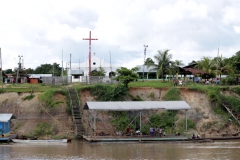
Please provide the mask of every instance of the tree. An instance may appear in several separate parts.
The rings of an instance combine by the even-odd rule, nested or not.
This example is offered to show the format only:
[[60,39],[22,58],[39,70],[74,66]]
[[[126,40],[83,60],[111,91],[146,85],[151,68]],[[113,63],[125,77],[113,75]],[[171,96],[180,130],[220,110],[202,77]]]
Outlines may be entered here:
[[215,56],[214,61],[216,64],[216,70],[217,74],[218,74],[220,75],[220,79],[221,79],[221,75],[224,74],[228,74],[229,75],[231,73],[233,73],[233,71],[230,65],[228,64],[226,59],[222,57],[222,54],[220,57],[216,57]]
[[209,75],[215,76],[213,75],[217,74],[215,73],[216,69],[216,65],[214,61],[209,57],[205,57],[205,56],[201,59],[203,60],[198,61],[197,65],[193,68],[195,68],[201,70],[205,72]]
[[105,76],[106,71],[100,66],[98,70],[96,70],[92,71],[92,76]]
[[144,65],[149,65],[154,64],[154,62],[151,58],[147,58],[145,61]]
[[170,50],[166,50],[162,51],[158,50],[158,54],[154,56],[155,61],[156,59],[156,64],[148,64],[148,69],[151,65],[153,67],[149,70],[152,71],[157,71],[157,75],[159,78],[161,74],[163,79],[164,79],[164,75],[168,73],[168,74],[172,74],[173,70],[172,66],[170,66],[172,57],[172,55],[168,53],[169,51]]
[[26,69],[25,70],[26,74],[34,74],[35,70],[34,72],[34,69],[30,68]]
[[232,67],[234,68],[235,72],[240,73],[240,51],[239,51],[235,53],[235,55],[230,58],[231,60]]
[[183,60],[176,60],[170,63],[173,65],[171,67],[174,71],[176,75],[176,79],[177,77],[178,79],[179,67],[184,65],[182,61]]
[[7,70],[3,70],[5,74],[9,74],[14,72],[13,71],[12,69],[5,69]]
[[140,68],[136,67],[132,68],[133,69],[128,69],[125,67],[121,67],[121,68],[116,70],[117,74],[117,77],[116,75],[115,80],[117,80],[121,82],[127,87],[128,87],[128,84],[132,81],[134,81],[138,79],[139,77],[139,75],[135,72]]
[[56,63],[52,64],[54,65],[50,64],[43,64],[40,66],[38,66],[35,70],[35,74],[54,74],[54,76],[60,76],[61,74],[62,68],[58,66],[60,65]]

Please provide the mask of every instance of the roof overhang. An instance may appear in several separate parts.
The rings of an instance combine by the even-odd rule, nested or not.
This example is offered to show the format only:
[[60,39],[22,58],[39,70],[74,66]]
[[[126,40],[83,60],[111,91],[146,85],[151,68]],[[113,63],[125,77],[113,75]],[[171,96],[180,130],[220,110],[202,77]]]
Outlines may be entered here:
[[124,101],[118,102],[114,101],[109,101],[107,102],[86,102],[84,106],[84,109],[91,110],[97,110],[116,111],[124,111],[143,110],[156,110],[160,109],[169,110],[187,110],[192,108],[184,101]]
[[0,114],[0,122],[7,122],[11,119],[15,119],[16,118],[13,114],[3,113],[5,114]]

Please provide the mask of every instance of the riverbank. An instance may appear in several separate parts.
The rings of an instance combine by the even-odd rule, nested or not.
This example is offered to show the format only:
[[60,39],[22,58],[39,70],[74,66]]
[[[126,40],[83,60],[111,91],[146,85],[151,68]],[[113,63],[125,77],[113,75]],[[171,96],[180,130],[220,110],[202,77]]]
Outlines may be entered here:
[[[0,97],[0,113],[12,113],[18,118],[12,121],[12,133],[20,135],[25,135],[29,136],[33,135],[37,128],[38,124],[44,122],[48,122],[51,126],[51,131],[48,136],[40,137],[44,139],[55,138],[74,137],[75,133],[72,117],[66,113],[67,105],[67,98],[63,95],[59,93],[55,94],[53,100],[56,101],[62,101],[53,108],[49,108],[42,103],[39,99],[38,96],[42,94],[41,92],[33,93],[34,98],[28,100],[24,100],[24,97],[28,96],[32,93],[17,93],[12,92],[8,93],[2,93]],[[238,127],[233,123],[228,123],[219,116],[215,114],[206,94],[202,92],[190,90],[187,88],[179,87],[181,99],[187,102],[192,108],[188,111],[188,117],[195,122],[197,128],[189,130],[189,134],[201,135],[210,136],[226,134],[226,132],[234,134],[238,131]],[[159,88],[143,87],[139,87],[137,88],[130,88],[129,93],[132,97],[139,97],[145,101],[161,101],[163,96],[167,93],[168,88],[163,89]],[[99,112],[99,119],[102,119],[106,124],[97,123],[98,130],[106,130],[106,125],[111,131],[111,116],[106,112]],[[81,104],[81,108],[85,103],[87,101],[93,101],[95,97],[91,96],[91,95],[89,90],[84,90],[79,92],[79,97]],[[175,123],[185,118],[185,112],[179,111],[176,117]],[[147,120],[151,114],[156,112],[150,111],[146,113],[144,118],[143,116],[143,122],[147,122]],[[83,121],[87,122],[88,111],[83,111]],[[130,98],[125,100],[131,100]],[[85,127],[87,125],[85,122]]]

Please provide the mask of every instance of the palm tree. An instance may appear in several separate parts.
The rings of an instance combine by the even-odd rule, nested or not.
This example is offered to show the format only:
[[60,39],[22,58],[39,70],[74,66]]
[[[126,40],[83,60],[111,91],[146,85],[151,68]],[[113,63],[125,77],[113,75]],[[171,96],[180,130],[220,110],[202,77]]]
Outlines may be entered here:
[[204,56],[202,59],[203,60],[198,61],[197,65],[193,68],[195,68],[199,69],[206,73],[210,75],[214,75],[215,74],[214,71],[216,70],[216,66],[215,63],[211,58],[207,57]]
[[183,66],[184,65],[182,61],[183,60],[176,60],[172,62],[172,67],[175,71],[176,75],[177,80],[178,79],[179,67],[179,66]]
[[162,51],[158,50],[158,54],[154,56],[155,61],[156,59],[156,64],[147,64],[148,69],[151,65],[152,69],[151,67],[150,71],[158,71],[156,72],[157,74],[158,79],[159,78],[161,74],[163,79],[164,79],[164,75],[168,73],[169,74],[171,74],[173,70],[170,64],[171,64],[172,55],[168,53],[169,51],[170,50],[166,50]]
[[222,57],[222,54],[220,57],[216,57],[214,60],[216,64],[216,70],[217,74],[218,74],[220,75],[220,79],[221,79],[221,75],[225,73],[226,74],[230,75],[228,74],[233,73],[233,70],[229,64],[228,65],[226,59]]

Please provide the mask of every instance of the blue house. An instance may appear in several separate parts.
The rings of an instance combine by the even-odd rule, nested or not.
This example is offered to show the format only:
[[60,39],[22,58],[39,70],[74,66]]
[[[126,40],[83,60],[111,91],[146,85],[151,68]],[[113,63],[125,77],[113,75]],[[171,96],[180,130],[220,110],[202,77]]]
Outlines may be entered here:
[[12,114],[6,113],[0,113],[0,130],[2,130],[4,135],[9,134],[11,130],[11,119],[15,118],[16,117]]

